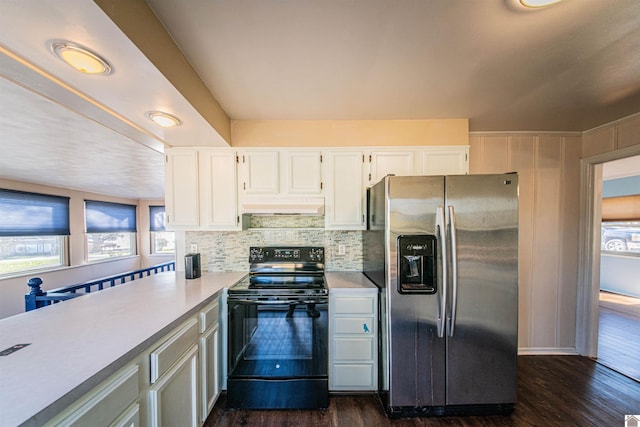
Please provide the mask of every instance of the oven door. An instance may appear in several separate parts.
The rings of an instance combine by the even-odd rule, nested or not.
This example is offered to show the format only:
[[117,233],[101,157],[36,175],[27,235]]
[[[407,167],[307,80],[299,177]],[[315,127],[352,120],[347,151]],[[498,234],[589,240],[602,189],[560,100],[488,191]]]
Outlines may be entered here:
[[328,404],[328,297],[316,297],[309,299],[271,300],[237,299],[230,297],[228,301],[229,331],[229,371],[227,389],[227,406],[231,408],[260,409],[286,408],[290,409],[325,408]]

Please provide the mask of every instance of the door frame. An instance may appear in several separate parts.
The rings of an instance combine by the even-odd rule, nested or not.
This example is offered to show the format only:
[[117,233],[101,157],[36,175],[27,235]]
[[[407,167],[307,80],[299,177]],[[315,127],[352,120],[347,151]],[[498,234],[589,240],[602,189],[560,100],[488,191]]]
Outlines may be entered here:
[[580,201],[580,238],[579,245],[577,302],[576,319],[576,350],[580,355],[597,358],[598,338],[600,273],[600,255],[601,233],[600,229],[602,197],[602,164],[609,161],[640,155],[640,145],[637,145],[581,159],[580,164],[580,185],[581,190]]

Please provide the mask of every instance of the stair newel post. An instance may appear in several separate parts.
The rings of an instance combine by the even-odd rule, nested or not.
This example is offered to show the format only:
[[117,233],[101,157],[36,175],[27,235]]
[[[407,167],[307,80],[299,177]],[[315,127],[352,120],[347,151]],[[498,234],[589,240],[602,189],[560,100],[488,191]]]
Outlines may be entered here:
[[48,294],[40,288],[43,282],[41,278],[35,277],[28,280],[27,285],[30,289],[29,293],[25,295],[25,311],[33,310],[44,306],[46,301],[37,301],[36,297]]

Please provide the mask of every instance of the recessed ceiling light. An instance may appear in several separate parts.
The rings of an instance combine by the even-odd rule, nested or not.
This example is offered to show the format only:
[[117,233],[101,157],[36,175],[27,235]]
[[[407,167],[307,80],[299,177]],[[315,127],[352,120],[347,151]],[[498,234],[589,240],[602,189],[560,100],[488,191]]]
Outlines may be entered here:
[[108,62],[99,55],[85,47],[68,41],[54,41],[51,45],[51,49],[56,56],[75,69],[85,74],[98,75],[107,75],[111,73],[112,68]]
[[167,128],[181,125],[181,121],[176,117],[170,114],[159,111],[150,111],[145,114],[149,119],[153,121],[157,124],[163,127]]
[[520,2],[523,6],[531,8],[539,8],[551,5],[560,1],[562,0],[520,0]]

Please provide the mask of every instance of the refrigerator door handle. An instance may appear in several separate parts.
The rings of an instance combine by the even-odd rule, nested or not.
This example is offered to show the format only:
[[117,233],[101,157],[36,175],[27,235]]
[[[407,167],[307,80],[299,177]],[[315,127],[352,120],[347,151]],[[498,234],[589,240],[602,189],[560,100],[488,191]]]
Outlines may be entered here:
[[457,295],[458,291],[457,286],[457,278],[458,274],[457,267],[457,231],[455,211],[453,206],[449,205],[448,207],[450,234],[451,266],[452,297],[448,333],[450,337],[454,337],[455,330],[457,302]]
[[445,222],[445,210],[443,206],[438,206],[436,213],[436,227],[438,235],[437,237],[440,244],[441,262],[440,267],[441,271],[442,283],[440,287],[440,295],[441,295],[437,320],[437,333],[439,338],[443,338],[445,333],[446,323],[446,308],[448,283],[447,264],[447,248]]

